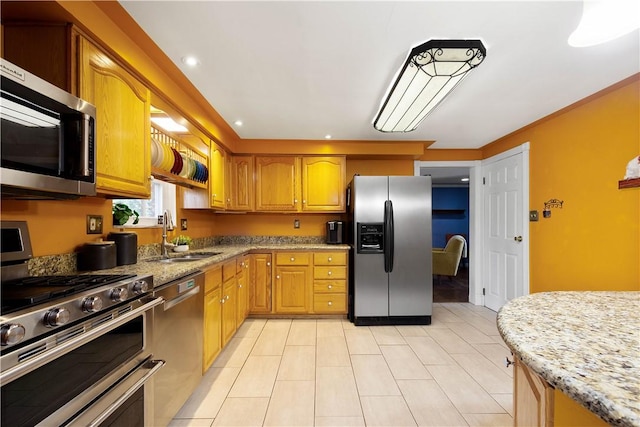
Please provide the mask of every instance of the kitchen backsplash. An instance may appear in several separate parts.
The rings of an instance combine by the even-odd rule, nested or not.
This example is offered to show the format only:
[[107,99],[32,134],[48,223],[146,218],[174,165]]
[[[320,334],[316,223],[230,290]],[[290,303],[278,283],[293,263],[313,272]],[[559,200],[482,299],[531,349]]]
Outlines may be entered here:
[[[196,249],[201,249],[218,245],[240,245],[263,244],[320,244],[325,242],[324,236],[211,236],[213,237],[194,238],[190,247],[191,250]],[[29,274],[33,276],[37,276],[61,274],[73,274],[77,273],[77,252],[74,253],[36,257],[29,260],[28,265]],[[162,255],[159,243],[145,245],[138,246],[137,251],[137,256],[138,260],[142,260]]]

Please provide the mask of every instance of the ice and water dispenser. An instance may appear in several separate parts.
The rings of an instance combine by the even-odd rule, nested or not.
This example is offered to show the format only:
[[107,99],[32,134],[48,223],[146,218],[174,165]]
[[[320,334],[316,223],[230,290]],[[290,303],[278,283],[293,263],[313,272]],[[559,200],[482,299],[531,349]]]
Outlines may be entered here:
[[357,223],[357,253],[383,253],[384,249],[384,223]]

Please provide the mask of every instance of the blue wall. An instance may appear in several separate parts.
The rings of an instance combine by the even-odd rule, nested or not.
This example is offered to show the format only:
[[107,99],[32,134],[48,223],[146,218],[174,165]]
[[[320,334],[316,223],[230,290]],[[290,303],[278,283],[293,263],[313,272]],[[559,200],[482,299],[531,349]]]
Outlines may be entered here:
[[[433,211],[432,220],[432,227],[433,247],[440,248],[444,247],[446,243],[445,234],[463,234],[469,237],[469,188],[461,188],[435,187],[432,191],[432,207]],[[439,213],[438,210],[456,210],[464,212],[455,212]]]

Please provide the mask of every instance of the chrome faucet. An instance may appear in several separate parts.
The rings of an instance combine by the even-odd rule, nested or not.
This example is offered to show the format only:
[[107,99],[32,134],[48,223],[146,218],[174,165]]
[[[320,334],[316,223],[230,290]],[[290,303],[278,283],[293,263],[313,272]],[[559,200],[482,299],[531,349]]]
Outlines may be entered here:
[[173,226],[172,221],[171,214],[169,211],[165,210],[163,214],[162,229],[162,233],[161,252],[163,258],[169,258],[168,252],[167,248],[171,245],[167,242],[167,231],[173,230]]

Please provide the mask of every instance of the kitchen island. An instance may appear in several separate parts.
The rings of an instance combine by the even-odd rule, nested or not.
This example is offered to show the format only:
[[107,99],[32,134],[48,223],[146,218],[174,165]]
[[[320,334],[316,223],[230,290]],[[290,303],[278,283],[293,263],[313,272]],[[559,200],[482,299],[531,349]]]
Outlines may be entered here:
[[609,424],[617,426],[640,426],[640,292],[547,292],[529,295],[510,301],[499,311],[497,321],[499,331],[515,357],[552,387],[562,392]]

